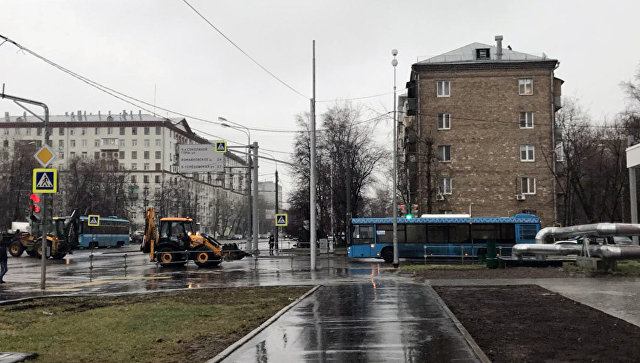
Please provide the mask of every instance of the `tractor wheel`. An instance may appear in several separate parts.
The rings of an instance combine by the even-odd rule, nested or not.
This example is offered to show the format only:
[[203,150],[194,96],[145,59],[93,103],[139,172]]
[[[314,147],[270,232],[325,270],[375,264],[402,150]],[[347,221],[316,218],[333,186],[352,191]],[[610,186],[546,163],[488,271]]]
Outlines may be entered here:
[[214,267],[219,265],[222,261],[222,258],[218,259],[213,251],[206,249],[206,247],[201,247],[201,248],[191,253],[191,256],[195,263],[199,267]]
[[185,261],[179,258],[175,251],[169,247],[160,247],[156,256],[157,260],[163,267],[168,266],[172,266],[183,265]]
[[24,247],[23,247],[21,242],[19,241],[13,241],[9,246],[9,250],[10,254],[14,257],[20,257],[24,251]]

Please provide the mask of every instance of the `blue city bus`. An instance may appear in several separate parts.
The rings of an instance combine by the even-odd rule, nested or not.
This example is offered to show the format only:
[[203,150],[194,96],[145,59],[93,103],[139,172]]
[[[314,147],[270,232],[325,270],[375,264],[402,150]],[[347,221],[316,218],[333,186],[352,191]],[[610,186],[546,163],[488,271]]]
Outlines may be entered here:
[[[517,214],[512,217],[473,217],[463,214],[456,215],[441,214],[439,215],[424,215],[419,218],[406,219],[398,217],[397,224],[398,253],[400,258],[444,257],[471,257],[476,258],[486,252],[487,241],[495,241],[503,256],[510,256],[512,246],[516,243],[534,243],[536,234],[540,229],[540,221],[537,216],[529,214]],[[348,247],[348,256],[352,258],[381,258],[389,263],[393,261],[393,218],[353,218],[351,229],[352,237]]]
[[88,217],[83,215],[79,219],[78,247],[83,248],[108,247],[119,247],[130,244],[130,223],[128,220],[119,218],[113,216],[107,217],[100,217],[99,226],[95,227],[87,225]]

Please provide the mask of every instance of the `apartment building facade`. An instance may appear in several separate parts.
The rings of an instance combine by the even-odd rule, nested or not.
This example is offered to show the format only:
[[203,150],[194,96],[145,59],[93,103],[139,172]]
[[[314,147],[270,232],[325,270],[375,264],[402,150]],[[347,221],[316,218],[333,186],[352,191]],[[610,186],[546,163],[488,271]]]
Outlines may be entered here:
[[[218,199],[225,198],[241,212],[246,202],[244,173],[232,168],[246,166],[245,159],[229,153],[225,154],[225,170],[230,171],[223,174],[202,173],[178,174],[178,144],[208,143],[206,139],[193,132],[185,118],[165,118],[152,115],[124,111],[118,114],[88,114],[80,111],[50,116],[51,133],[49,144],[56,156],[50,167],[58,168],[60,176],[60,194],[65,195],[65,174],[73,160],[89,161],[105,160],[125,172],[130,196],[134,204],[128,217],[137,228],[144,226],[144,209],[162,202],[166,203],[164,210],[167,215],[198,216],[197,221],[204,232],[212,232],[217,219],[212,207]],[[27,115],[13,116],[5,112],[4,119],[0,120],[0,139],[3,147],[0,153],[0,160],[7,160],[18,145],[32,144],[40,148],[43,141],[43,122],[36,117]],[[189,200],[188,206],[184,203],[169,203],[167,191],[174,191],[171,198],[184,198]]]
[[557,222],[555,169],[556,165],[555,149],[561,138],[554,125],[555,113],[561,106],[560,101],[562,81],[553,75],[560,62],[554,59],[518,52],[502,47],[502,36],[496,36],[496,45],[473,43],[447,53],[413,64],[407,94],[400,97],[399,135],[404,169],[400,173],[406,186],[406,199],[419,205],[420,213],[470,213],[477,216],[509,216],[523,212],[537,214],[544,225],[553,225]]

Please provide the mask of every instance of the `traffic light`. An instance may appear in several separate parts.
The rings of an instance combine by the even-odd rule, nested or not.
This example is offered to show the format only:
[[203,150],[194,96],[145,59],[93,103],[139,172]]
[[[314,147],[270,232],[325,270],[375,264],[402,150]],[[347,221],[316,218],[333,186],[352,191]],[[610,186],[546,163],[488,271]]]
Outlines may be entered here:
[[419,207],[418,204],[412,204],[411,210],[411,214],[415,215],[419,215],[418,214]]
[[31,194],[30,197],[30,208],[29,217],[31,221],[35,222],[39,222],[40,218],[39,214],[41,209],[39,203],[41,202],[41,198],[36,194]]
[[407,210],[405,205],[398,205],[398,216],[403,217],[407,214]]

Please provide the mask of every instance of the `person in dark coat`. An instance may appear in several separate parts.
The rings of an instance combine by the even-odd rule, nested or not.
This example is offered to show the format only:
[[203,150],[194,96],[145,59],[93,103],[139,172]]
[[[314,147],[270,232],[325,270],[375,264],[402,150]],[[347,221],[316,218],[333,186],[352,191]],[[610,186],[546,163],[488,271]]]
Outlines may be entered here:
[[269,237],[269,253],[272,254],[273,254],[274,244],[274,235],[271,234]]
[[0,283],[5,283],[3,280],[4,275],[6,274],[8,270],[7,261],[8,258],[7,253],[7,248],[6,239],[1,237],[0,242]]

